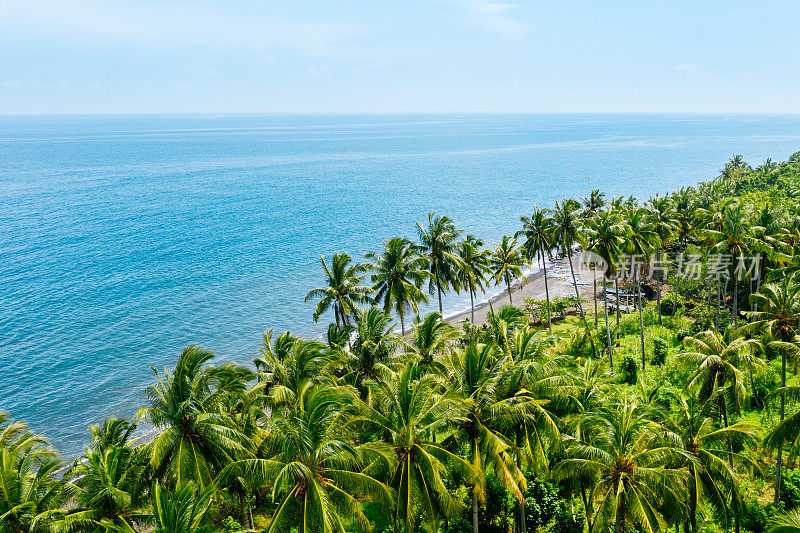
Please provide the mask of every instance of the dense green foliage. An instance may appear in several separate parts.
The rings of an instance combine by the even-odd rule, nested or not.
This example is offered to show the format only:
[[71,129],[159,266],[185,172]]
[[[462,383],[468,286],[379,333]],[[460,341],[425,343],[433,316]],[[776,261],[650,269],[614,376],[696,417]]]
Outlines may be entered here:
[[[173,370],[156,371],[137,421],[153,426],[155,435],[145,443],[134,439],[135,423],[113,419],[93,428],[86,452],[65,470],[47,442],[0,414],[0,533],[81,531],[102,533],[343,532],[640,532],[800,531],[800,380],[796,379],[800,358],[800,152],[784,163],[751,167],[735,155],[715,180],[640,204],[636,198],[607,198],[598,190],[580,201],[567,199],[522,218],[520,231],[487,250],[478,238],[463,234],[449,217],[432,215],[417,228],[419,243],[396,237],[362,263],[343,253],[321,261],[327,284],[307,294],[316,304],[313,319],[331,318],[324,342],[268,331],[252,367],[212,363],[213,353],[196,346],[186,347]],[[492,282],[510,292],[524,265],[562,255],[572,275],[574,246],[594,252],[608,267],[598,285],[632,295],[623,310],[612,296],[596,293],[597,306],[578,298],[513,301],[521,307],[492,308],[484,324],[443,322],[441,312],[418,317],[419,304],[451,291],[469,293],[471,301]],[[763,258],[745,277],[737,267],[739,258]],[[699,267],[697,279],[679,275],[689,258]],[[720,267],[717,253],[733,259]],[[633,255],[642,268],[630,270]]]

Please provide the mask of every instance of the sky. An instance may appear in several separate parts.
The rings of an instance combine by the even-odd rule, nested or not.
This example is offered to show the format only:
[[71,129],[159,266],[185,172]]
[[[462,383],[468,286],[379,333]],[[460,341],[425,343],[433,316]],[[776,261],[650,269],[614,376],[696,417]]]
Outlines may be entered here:
[[800,40],[797,33],[800,0],[727,0],[659,1],[597,0],[523,1],[461,0],[263,1],[0,0],[0,114],[305,112],[312,113],[403,112],[683,112],[800,113]]

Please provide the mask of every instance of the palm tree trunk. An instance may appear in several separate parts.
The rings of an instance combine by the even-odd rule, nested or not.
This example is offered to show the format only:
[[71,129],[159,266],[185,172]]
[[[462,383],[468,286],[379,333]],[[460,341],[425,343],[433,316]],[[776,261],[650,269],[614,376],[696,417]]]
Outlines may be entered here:
[[543,254],[542,262],[543,268],[545,285],[546,297],[547,318],[548,324],[548,331],[551,336],[552,334],[551,318],[550,309],[550,304],[549,293],[547,272],[546,265],[546,259]]
[[618,276],[615,276],[616,305],[616,322],[617,330],[616,334],[618,340],[619,338],[620,314],[620,304],[619,280]]
[[596,278],[593,273],[593,287],[594,309],[594,317],[595,329],[598,325],[598,314],[597,291]]
[[604,290],[604,300],[605,320],[606,332],[607,334],[608,352],[610,368],[613,373],[614,370],[612,344],[608,315],[608,301],[607,294]]
[[[777,505],[780,500],[781,477],[782,473],[782,457],[783,447],[781,446],[777,450],[776,470],[776,474],[774,496],[774,504]],[[786,351],[782,347],[781,352],[782,357],[781,378],[781,389],[785,388],[786,378]],[[781,390],[780,418],[781,423],[785,417],[785,390]]]
[[477,493],[474,489],[473,492],[472,510],[473,532],[475,533],[479,533],[478,517],[479,513],[478,502],[478,497]]
[[[569,253],[568,258],[572,277],[580,313],[586,330],[589,331],[588,325],[583,309],[580,294],[578,290],[577,282],[574,271],[572,259],[572,252],[570,249]],[[590,334],[589,338],[591,346],[592,352],[592,357],[595,358],[597,357],[596,350],[592,336]]]
[[[592,515],[592,505],[591,498],[587,498],[586,489],[582,481],[580,484],[582,498],[583,500],[585,512],[587,526],[590,533],[592,530],[592,521],[591,523]],[[525,530],[522,531],[525,533]]]
[[641,347],[641,361],[643,374],[645,371],[646,360],[645,351],[644,329],[643,327],[643,315],[641,294],[640,285],[638,279],[638,272],[635,281],[635,288],[637,292],[639,312],[640,331]]
[[[624,501],[623,504],[619,506],[616,518],[615,519],[615,533],[622,533],[624,525],[625,518]],[[625,496],[620,496],[623,498]]]
[[[656,291],[657,297],[658,323],[660,327],[662,325],[661,304],[661,287],[660,289],[661,281],[660,274],[656,281],[657,283],[657,287]],[[661,249],[659,246],[657,249],[657,261],[660,269],[661,265]]]
[[676,272],[675,279],[675,284],[674,299],[672,313],[673,318],[677,310],[679,293],[679,287],[680,279],[679,274],[680,273]]
[[[752,366],[748,368],[749,372],[749,379],[751,387],[751,393],[756,404],[756,408],[761,409],[761,403],[757,397],[756,390],[754,384],[753,371]],[[752,347],[751,350],[752,355]]]
[[509,305],[513,305],[511,292],[510,285],[510,281],[507,271],[505,275],[504,275],[507,287],[507,291],[509,299]]
[[404,324],[404,312],[402,311],[398,314],[400,315],[401,327],[401,335],[404,336],[405,336]]
[[474,311],[474,292],[471,288],[469,291],[470,295],[471,305],[471,322],[474,326],[475,322]]
[[440,315],[443,317],[442,294],[440,280],[439,266],[437,261],[436,263],[435,269],[436,279],[436,283],[438,299],[439,311]]
[[738,284],[736,279],[734,277],[733,284],[733,314],[734,328],[738,328]]

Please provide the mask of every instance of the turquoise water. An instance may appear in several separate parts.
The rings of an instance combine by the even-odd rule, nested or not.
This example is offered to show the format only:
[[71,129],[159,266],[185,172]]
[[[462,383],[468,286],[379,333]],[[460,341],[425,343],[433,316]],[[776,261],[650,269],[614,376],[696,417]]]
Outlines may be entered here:
[[[0,117],[0,409],[25,420],[71,457],[83,448],[86,426],[112,414],[131,416],[144,401],[144,389],[152,380],[151,367],[172,366],[183,345],[196,342],[214,350],[223,359],[251,362],[265,326],[315,337],[325,328],[311,319],[313,305],[302,303],[305,293],[320,282],[318,255],[344,251],[360,256],[393,235],[415,236],[414,224],[432,210],[450,215],[461,227],[490,241],[516,230],[519,216],[568,195],[584,195],[596,187],[614,195],[651,195],[712,177],[732,153],[742,153],[748,161],[782,160],[800,148],[800,116],[521,115],[441,116],[291,116],[218,116]],[[449,296],[448,310],[463,309],[469,298]]]

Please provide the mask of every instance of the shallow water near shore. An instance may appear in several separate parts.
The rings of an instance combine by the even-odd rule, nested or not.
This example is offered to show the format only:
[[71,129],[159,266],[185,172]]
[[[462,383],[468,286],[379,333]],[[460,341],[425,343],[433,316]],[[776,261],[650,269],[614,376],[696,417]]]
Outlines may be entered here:
[[[217,116],[0,117],[0,408],[44,434],[68,457],[78,455],[87,439],[86,426],[111,415],[132,416],[145,400],[144,390],[152,381],[151,367],[172,366],[182,347],[195,342],[216,351],[220,359],[251,363],[266,327],[315,337],[323,332],[326,324],[312,322],[313,304],[302,303],[307,291],[321,283],[319,256],[344,251],[359,257],[396,234],[415,238],[415,222],[424,220],[430,210],[450,215],[460,227],[490,242],[518,229],[519,216],[568,196],[583,196],[596,187],[610,195],[650,196],[713,177],[732,153],[741,153],[754,165],[769,157],[779,162],[800,149],[800,116],[586,115],[342,115],[227,115]],[[469,308],[469,295],[449,295],[445,301],[448,314]]]

